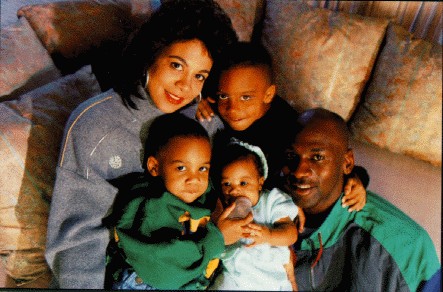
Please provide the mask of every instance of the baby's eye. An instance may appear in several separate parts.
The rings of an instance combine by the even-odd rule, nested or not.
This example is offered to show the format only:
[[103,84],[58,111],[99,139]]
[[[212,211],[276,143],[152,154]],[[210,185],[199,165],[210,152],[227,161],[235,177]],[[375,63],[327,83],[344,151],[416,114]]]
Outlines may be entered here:
[[241,100],[242,100],[246,101],[251,99],[253,97],[248,95],[243,95],[242,97],[241,95]]
[[325,159],[325,158],[324,156],[319,154],[315,154],[312,158],[312,160],[317,161],[321,161]]
[[222,182],[222,186],[224,187],[228,187],[232,184],[229,182]]
[[248,183],[244,181],[241,181],[240,184],[242,186],[246,186]]
[[182,64],[175,62],[171,62],[171,67],[177,70],[182,70],[183,68]]
[[185,171],[186,169],[186,167],[184,166],[177,166],[177,170],[180,171]]
[[221,100],[224,100],[228,99],[229,96],[224,94],[217,94],[217,98]]

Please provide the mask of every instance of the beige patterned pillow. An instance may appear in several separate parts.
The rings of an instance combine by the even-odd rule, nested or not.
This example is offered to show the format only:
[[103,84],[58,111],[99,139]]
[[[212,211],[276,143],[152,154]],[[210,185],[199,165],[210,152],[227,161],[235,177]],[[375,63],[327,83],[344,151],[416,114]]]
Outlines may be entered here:
[[323,107],[338,113],[348,121],[358,104],[362,92],[369,77],[387,26],[387,20],[359,16],[312,7],[299,1],[283,0],[271,0],[267,2],[263,28],[262,42],[268,48],[273,58],[278,93],[288,101],[298,112],[315,107]]
[[0,51],[0,101],[7,99],[14,99],[23,93],[39,87],[60,77],[61,75],[51,58],[26,19],[20,19],[15,23],[1,28]]
[[377,62],[373,79],[364,98],[364,102],[357,112],[350,127],[357,139],[371,143],[394,152],[406,154],[429,162],[435,165],[441,166],[442,148],[442,46],[414,38],[409,32],[397,25],[390,25],[387,35],[386,43]]
[[220,6],[228,15],[231,19],[234,28],[238,36],[240,41],[250,41],[253,33],[254,26],[258,21],[261,16],[259,10],[263,9],[263,5],[262,0],[215,0]]
[[135,25],[131,16],[131,6],[128,1],[119,3],[110,0],[100,1],[84,1],[66,1],[25,6],[20,8],[17,14],[26,18],[29,22],[43,44],[50,54],[58,54],[66,58],[73,58],[89,52],[92,48],[98,48],[105,42],[124,43],[130,32],[134,29]]
[[17,281],[25,283],[34,279],[48,271],[44,256],[47,220],[55,175],[56,165],[65,123],[72,110],[82,101],[100,93],[100,89],[89,65],[71,75],[66,76],[21,96],[19,99],[0,103],[0,211],[0,256],[8,274]]

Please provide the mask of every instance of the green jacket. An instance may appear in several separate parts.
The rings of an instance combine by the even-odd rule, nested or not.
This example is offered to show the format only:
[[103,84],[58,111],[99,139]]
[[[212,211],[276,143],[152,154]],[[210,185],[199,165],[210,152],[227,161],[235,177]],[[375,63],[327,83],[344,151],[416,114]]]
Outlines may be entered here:
[[211,187],[196,201],[191,204],[186,204],[170,193],[166,191],[158,195],[150,196],[151,187],[145,182],[137,185],[129,191],[144,195],[137,195],[129,202],[117,224],[116,230],[118,238],[118,244],[123,250],[128,264],[132,266],[137,274],[146,283],[158,289],[205,289],[209,283],[209,280],[218,264],[218,258],[224,250],[224,239],[221,233],[215,225],[209,221],[211,200],[215,194],[211,192]]
[[359,212],[349,212],[341,206],[341,198],[337,201],[324,223],[309,237],[303,240],[299,249],[295,250],[296,256],[295,272],[298,288],[302,291],[410,291],[416,291],[434,275],[440,272],[440,265],[433,242],[425,230],[400,210],[386,200],[368,191],[366,206]]

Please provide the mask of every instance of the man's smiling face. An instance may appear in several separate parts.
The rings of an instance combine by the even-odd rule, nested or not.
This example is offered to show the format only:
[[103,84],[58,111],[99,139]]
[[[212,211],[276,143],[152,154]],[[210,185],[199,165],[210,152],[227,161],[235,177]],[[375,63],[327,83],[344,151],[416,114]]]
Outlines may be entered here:
[[342,191],[344,180],[344,175],[350,173],[349,166],[350,156],[352,156],[352,166],[353,162],[352,151],[348,149],[346,141],[342,134],[336,127],[334,122],[326,120],[311,121],[296,137],[291,145],[286,151],[286,160],[285,165],[282,170],[284,177],[284,188],[286,192],[292,196],[296,204],[305,210],[305,212],[313,214],[324,211],[336,202]]

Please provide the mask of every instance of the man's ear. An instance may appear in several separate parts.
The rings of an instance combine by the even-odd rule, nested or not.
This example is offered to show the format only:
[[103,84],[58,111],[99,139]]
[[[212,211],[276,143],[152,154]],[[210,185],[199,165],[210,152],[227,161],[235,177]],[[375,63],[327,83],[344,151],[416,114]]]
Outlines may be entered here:
[[268,103],[267,104],[271,103],[276,93],[276,86],[275,84],[271,84],[267,89],[265,93],[264,103]]
[[354,156],[353,151],[352,149],[348,149],[346,153],[345,152],[343,167],[343,171],[345,175],[349,175],[352,171],[354,166]]
[[150,174],[154,177],[158,176],[159,174],[158,166],[159,164],[157,159],[153,156],[149,156],[147,160],[147,169]]

